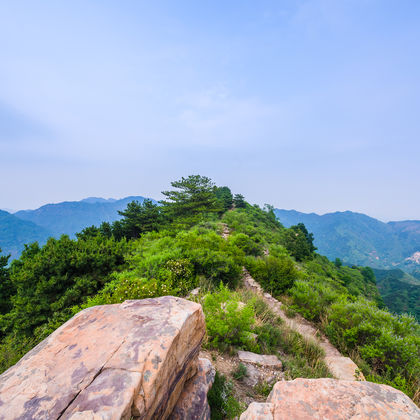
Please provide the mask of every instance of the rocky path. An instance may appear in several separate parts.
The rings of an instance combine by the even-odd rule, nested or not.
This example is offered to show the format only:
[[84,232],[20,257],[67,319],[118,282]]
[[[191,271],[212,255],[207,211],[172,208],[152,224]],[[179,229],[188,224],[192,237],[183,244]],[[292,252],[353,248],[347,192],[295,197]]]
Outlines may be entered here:
[[[348,357],[342,356],[340,352],[335,348],[323,334],[310,323],[301,316],[297,314],[294,318],[288,318],[282,308],[282,303],[264,291],[257,281],[255,281],[247,270],[243,267],[243,281],[246,288],[261,296],[273,312],[282,318],[287,326],[291,329],[297,332],[309,340],[313,341],[323,349],[325,353],[325,362],[333,376],[338,379],[347,380],[365,380],[357,365]],[[225,239],[229,238],[230,232],[229,227],[223,223],[221,236]],[[264,254],[268,256],[268,250],[264,250]]]
[[339,352],[320,331],[298,314],[293,318],[288,318],[282,308],[282,303],[277,300],[268,293],[264,292],[261,286],[256,282],[244,267],[243,276],[244,287],[261,296],[262,298],[274,313],[281,317],[289,328],[296,331],[306,338],[313,341],[321,347],[325,352],[325,362],[331,372],[335,378],[345,380],[364,380],[363,375],[359,370],[356,364],[348,357],[342,356]]
[[[348,357],[342,356],[340,352],[336,349],[322,333],[309,322],[301,316],[297,314],[294,318],[288,318],[282,308],[282,303],[268,293],[264,292],[263,288],[252,277],[244,266],[243,271],[243,281],[246,288],[261,296],[273,312],[282,318],[286,325],[291,329],[297,332],[308,340],[312,340],[324,350],[325,354],[325,362],[328,368],[335,378],[350,381],[364,381],[365,379],[362,373],[354,362]],[[230,234],[230,230],[227,224],[222,223],[222,238],[227,239]],[[268,250],[264,250],[264,255],[268,255]]]

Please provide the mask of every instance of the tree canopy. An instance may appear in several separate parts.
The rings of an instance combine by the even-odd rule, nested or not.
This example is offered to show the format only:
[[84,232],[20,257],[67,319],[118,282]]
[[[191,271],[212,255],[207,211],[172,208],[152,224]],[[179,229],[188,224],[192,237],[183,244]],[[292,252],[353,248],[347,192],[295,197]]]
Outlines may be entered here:
[[191,175],[186,178],[183,177],[177,181],[171,182],[171,186],[176,190],[164,191],[162,193],[167,199],[160,201],[163,207],[163,211],[172,219],[179,218],[190,218],[194,219],[199,215],[219,212],[221,208],[220,204],[215,193],[215,184],[208,177],[197,175]]

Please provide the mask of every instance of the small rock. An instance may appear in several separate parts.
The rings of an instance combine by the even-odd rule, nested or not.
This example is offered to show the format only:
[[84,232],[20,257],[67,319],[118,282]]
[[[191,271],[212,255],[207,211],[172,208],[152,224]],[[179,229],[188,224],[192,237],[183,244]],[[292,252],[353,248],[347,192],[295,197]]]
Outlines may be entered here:
[[200,287],[198,287],[190,291],[189,295],[187,296],[192,297],[198,296],[198,295],[200,291]]
[[263,376],[261,372],[252,364],[247,363],[243,365],[245,365],[247,370],[246,375],[242,380],[245,384],[251,387],[257,386],[256,385],[260,382],[261,382]]
[[242,362],[256,364],[262,366],[267,366],[272,367],[278,369],[282,369],[282,362],[274,355],[262,355],[246,351],[238,351],[238,357]]

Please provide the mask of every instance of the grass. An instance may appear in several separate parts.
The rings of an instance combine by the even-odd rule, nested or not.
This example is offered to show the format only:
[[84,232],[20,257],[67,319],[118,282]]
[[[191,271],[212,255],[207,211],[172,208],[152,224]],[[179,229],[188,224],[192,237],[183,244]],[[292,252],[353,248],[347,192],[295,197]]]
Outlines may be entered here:
[[307,378],[318,378],[333,377],[324,361],[325,354],[324,350],[313,341],[308,339],[286,326],[282,319],[277,316],[268,306],[262,298],[249,291],[240,290],[241,298],[245,303],[253,299],[256,318],[256,325],[255,329],[258,336],[257,340],[262,352],[266,354],[276,354],[283,362],[283,366],[286,377],[292,379],[300,377]]

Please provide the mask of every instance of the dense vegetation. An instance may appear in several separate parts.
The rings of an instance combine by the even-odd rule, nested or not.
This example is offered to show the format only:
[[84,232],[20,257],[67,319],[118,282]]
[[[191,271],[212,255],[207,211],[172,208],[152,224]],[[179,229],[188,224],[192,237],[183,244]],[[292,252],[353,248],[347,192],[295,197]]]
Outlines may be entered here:
[[392,270],[385,270],[375,269],[374,271],[377,282],[378,288],[385,303],[390,310],[397,313],[411,313],[420,321],[420,280],[398,269]]
[[[419,403],[420,354],[420,328],[414,317],[388,313],[378,292],[373,271],[366,267],[350,267],[342,265],[340,259],[333,263],[315,252],[314,239],[302,223],[287,229],[280,225],[270,205],[263,209],[248,204],[240,194],[233,196],[228,187],[216,187],[207,177],[191,176],[172,183],[173,190],[163,192],[166,198],[158,205],[150,201],[130,203],[121,214],[122,220],[85,229],[74,239],[64,236],[59,239],[50,239],[43,248],[36,244],[28,245],[20,258],[7,267],[7,259],[0,260],[1,293],[2,297],[0,364],[2,371],[14,363],[27,351],[75,313],[88,306],[121,302],[128,298],[138,299],[166,295],[186,296],[190,291],[200,285],[200,298],[207,316],[207,348],[230,352],[237,348],[276,353],[281,352],[290,377],[304,376],[309,377],[329,376],[319,359],[323,357],[316,348],[312,348],[270,316],[265,318],[259,302],[239,291],[243,267],[247,268],[263,287],[288,305],[290,313],[297,312],[318,325],[341,351],[352,356],[370,380],[387,383],[402,390]],[[231,233],[226,239],[221,236],[227,225]],[[229,386],[220,378],[220,387],[227,390]]]

